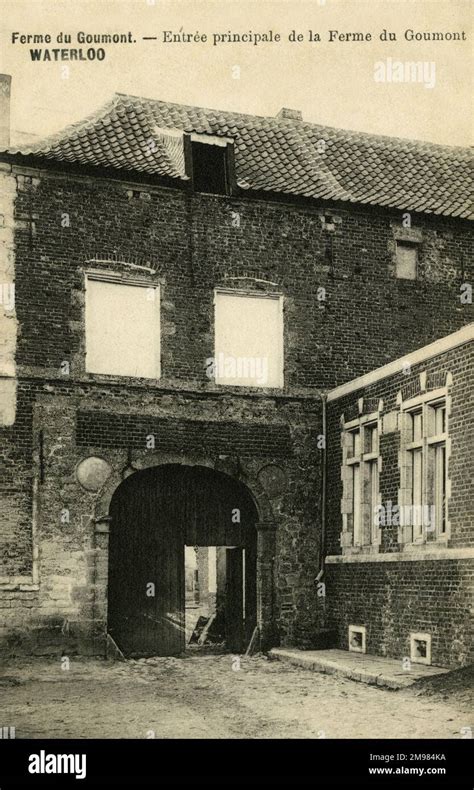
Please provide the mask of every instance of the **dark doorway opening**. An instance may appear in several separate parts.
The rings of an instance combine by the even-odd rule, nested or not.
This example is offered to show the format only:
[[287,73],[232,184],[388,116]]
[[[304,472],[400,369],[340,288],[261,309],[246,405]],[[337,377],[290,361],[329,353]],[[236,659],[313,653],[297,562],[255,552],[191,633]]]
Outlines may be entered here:
[[191,547],[185,546],[185,578],[186,582],[185,615],[186,650],[190,652],[241,652],[249,643],[256,621],[255,579],[256,575],[255,559],[248,547],[230,546],[201,546]]
[[195,191],[200,192],[216,194],[229,194],[228,163],[228,155],[227,146],[223,146],[192,141],[192,150],[193,186]]
[[220,602],[223,649],[241,653],[249,642],[257,622],[256,577],[256,534],[257,511],[248,489],[241,483],[220,472],[204,467],[175,465],[154,467],[131,475],[116,490],[110,506],[111,521],[109,547],[108,626],[110,634],[124,654],[131,657],[182,655],[187,646],[186,622],[187,572],[185,568],[185,546],[207,549],[207,562],[212,548],[225,570],[225,581]]

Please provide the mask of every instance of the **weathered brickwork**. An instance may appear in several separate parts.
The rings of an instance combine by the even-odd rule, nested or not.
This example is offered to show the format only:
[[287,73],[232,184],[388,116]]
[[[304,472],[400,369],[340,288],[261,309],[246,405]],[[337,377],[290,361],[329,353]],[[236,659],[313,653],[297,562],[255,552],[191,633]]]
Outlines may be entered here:
[[471,561],[447,560],[422,560],[418,562],[377,563],[328,565],[326,574],[330,616],[329,624],[338,633],[338,647],[348,650],[348,625],[366,625],[366,648],[368,653],[383,655],[402,660],[410,655],[410,632],[430,633],[432,642],[432,663],[441,666],[457,666],[471,663],[473,658],[470,610],[474,588],[474,574]]
[[148,436],[157,449],[169,452],[180,452],[184,446],[190,451],[200,454],[211,453],[228,453],[240,456],[265,455],[275,458],[281,457],[285,458],[292,456],[292,446],[289,427],[284,424],[241,424],[237,434],[235,423],[198,420],[185,422],[177,420],[154,419],[128,414],[111,415],[107,413],[93,412],[79,412],[77,426],[77,444],[81,446],[94,445],[101,447],[120,447],[143,448]]
[[[341,416],[346,421],[358,410],[358,401],[383,402],[382,416],[392,413],[395,417],[401,409],[396,396],[400,391],[405,399],[421,394],[420,374],[425,374],[426,391],[434,391],[448,380],[448,435],[450,443],[448,454],[448,508],[449,538],[442,546],[435,541],[406,553],[399,541],[398,527],[394,525],[382,526],[379,554],[399,554],[394,562],[375,561],[329,562],[326,566],[329,624],[337,631],[340,647],[347,648],[348,624],[365,625],[367,629],[367,651],[399,658],[410,655],[409,632],[431,633],[432,639],[432,662],[441,665],[462,665],[472,660],[472,623],[470,611],[473,598],[473,561],[467,558],[449,559],[449,550],[460,550],[474,545],[474,463],[472,449],[474,438],[472,418],[472,394],[474,387],[474,343],[470,342],[459,346],[403,370],[403,364],[410,361],[410,354],[401,359],[398,372],[328,403],[328,478],[332,481],[328,491],[327,514],[327,553],[331,558],[342,553],[340,539],[342,528],[341,502],[343,491],[341,476],[342,453],[341,444]],[[399,502],[400,472],[399,465],[400,433],[392,419],[391,431],[380,436],[381,467],[379,481],[381,503]],[[432,561],[429,555],[423,560],[423,550],[434,552],[444,550],[443,558]]]
[[[213,352],[213,290],[217,285],[279,290],[285,295],[285,380],[288,387],[333,387],[456,329],[473,318],[472,305],[460,305],[460,285],[471,279],[472,239],[468,225],[439,218],[413,217],[413,225],[422,228],[424,241],[420,259],[420,276],[418,281],[397,280],[393,275],[394,223],[401,223],[402,215],[356,210],[337,212],[341,220],[332,232],[324,229],[321,209],[278,202],[188,194],[180,190],[144,189],[137,194],[120,183],[86,180],[60,180],[45,176],[22,183],[16,201],[17,312],[21,327],[17,364],[50,368],[57,372],[63,360],[70,360],[77,374],[83,367],[83,273],[86,268],[124,270],[113,258],[149,266],[157,273],[149,279],[162,284],[162,380],[191,380],[206,384],[204,362]],[[111,263],[86,263],[97,258]]]
[[[115,486],[132,470],[174,461],[224,468],[247,484],[257,501],[264,530],[259,536],[262,561],[262,587],[267,586],[264,608],[276,643],[309,645],[323,622],[315,578],[319,568],[321,529],[320,501],[322,452],[316,444],[323,427],[320,390],[326,390],[453,331],[472,319],[472,306],[460,304],[460,284],[469,280],[472,240],[467,222],[413,215],[413,224],[422,231],[419,280],[401,281],[394,276],[395,231],[402,222],[397,212],[280,201],[269,196],[229,197],[193,194],[184,189],[69,175],[45,169],[11,174],[16,181],[14,248],[17,334],[16,367],[18,386],[15,424],[0,429],[0,451],[2,500],[0,601],[4,610],[1,635],[8,650],[104,652],[107,588],[107,533],[100,528]],[[90,269],[140,275],[161,288],[161,380],[152,381],[86,374],[84,359],[84,273]],[[216,386],[205,375],[205,360],[213,354],[214,288],[221,286],[262,293],[280,291],[284,297],[285,390],[278,392]],[[86,491],[77,483],[76,464],[91,454],[105,459],[112,470],[110,479],[99,492]],[[461,498],[457,515],[453,496],[453,540],[462,545],[469,526]],[[264,490],[262,470],[274,464],[285,483],[277,490]],[[466,496],[468,482],[462,465],[452,468],[453,493]],[[468,417],[459,400],[452,409],[461,431]],[[330,490],[339,491],[337,459],[330,477]],[[145,435],[156,432],[156,445],[147,449]],[[329,524],[337,522],[336,506],[329,503]],[[337,537],[330,527],[329,546],[337,553]],[[330,568],[337,591],[338,567]],[[374,636],[374,651],[383,649]],[[335,223],[323,221],[329,212]]]

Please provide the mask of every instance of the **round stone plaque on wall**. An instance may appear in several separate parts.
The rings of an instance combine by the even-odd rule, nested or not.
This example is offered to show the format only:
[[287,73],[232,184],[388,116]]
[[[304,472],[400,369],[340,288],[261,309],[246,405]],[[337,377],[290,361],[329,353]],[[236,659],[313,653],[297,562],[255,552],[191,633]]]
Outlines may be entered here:
[[277,497],[285,492],[287,483],[286,475],[283,469],[277,465],[269,464],[261,469],[258,473],[258,479],[261,484],[270,498]]
[[81,461],[76,468],[76,474],[78,481],[83,488],[89,491],[98,491],[103,485],[111,473],[111,468],[107,461],[101,458],[91,456]]

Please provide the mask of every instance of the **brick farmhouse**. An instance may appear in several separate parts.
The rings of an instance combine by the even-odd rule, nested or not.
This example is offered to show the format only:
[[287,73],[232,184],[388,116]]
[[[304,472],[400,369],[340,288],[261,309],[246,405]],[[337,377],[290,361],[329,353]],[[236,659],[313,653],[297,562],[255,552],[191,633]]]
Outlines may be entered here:
[[[243,579],[246,592],[240,625],[242,650],[256,629],[260,646],[337,647],[449,666],[468,664],[474,546],[472,388],[473,383],[472,234],[468,150],[329,128],[304,121],[298,111],[284,109],[271,119],[118,95],[92,116],[37,144],[16,148],[8,144],[4,127],[0,158],[0,611],[0,649],[5,652],[106,654],[109,633],[128,654],[179,653],[182,648],[182,545],[220,545],[234,551],[228,577]],[[2,77],[2,103],[9,101],[9,80]],[[153,597],[144,594],[147,583],[157,586]]]

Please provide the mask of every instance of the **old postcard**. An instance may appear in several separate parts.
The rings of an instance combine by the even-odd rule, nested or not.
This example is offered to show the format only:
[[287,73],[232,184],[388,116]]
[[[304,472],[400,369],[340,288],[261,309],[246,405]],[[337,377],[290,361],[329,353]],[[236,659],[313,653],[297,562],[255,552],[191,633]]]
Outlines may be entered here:
[[[3,0],[0,27],[0,730],[1,787],[66,779],[145,785],[152,775],[212,780],[217,739],[235,778],[247,779],[242,740],[277,740],[273,757],[254,774],[269,782],[272,772],[294,782],[316,764],[325,780],[356,776],[375,786],[411,778],[456,784],[472,728],[473,483],[473,363],[472,2],[462,0]],[[306,757],[281,759],[294,741],[305,741]]]

